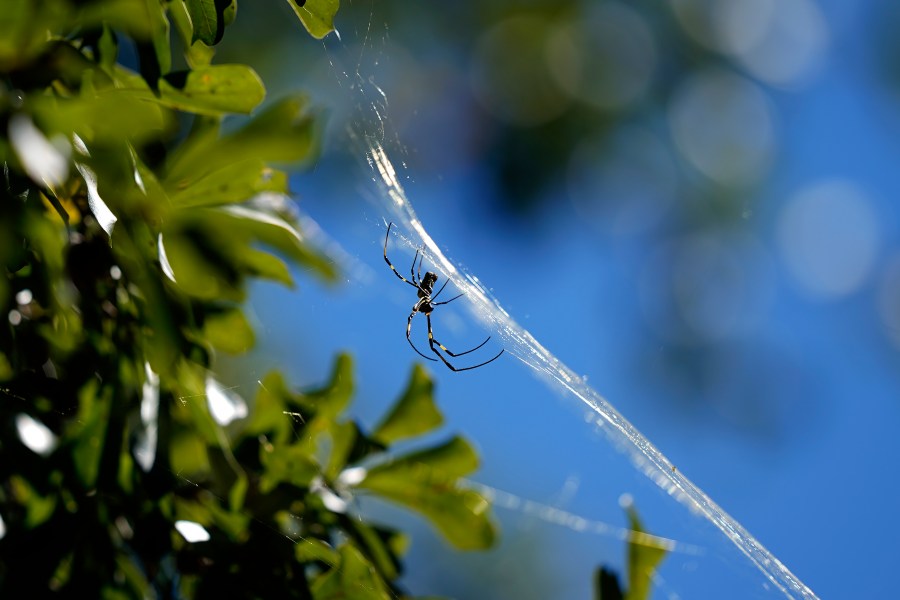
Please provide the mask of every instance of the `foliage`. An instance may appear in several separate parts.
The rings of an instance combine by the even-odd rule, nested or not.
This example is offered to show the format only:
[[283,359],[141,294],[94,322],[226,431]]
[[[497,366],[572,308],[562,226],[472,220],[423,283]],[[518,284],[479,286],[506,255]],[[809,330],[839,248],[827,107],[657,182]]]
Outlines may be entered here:
[[[423,514],[458,548],[488,547],[494,534],[484,499],[457,484],[478,465],[473,449],[461,438],[397,456],[389,445],[429,432],[441,423],[428,374],[418,366],[398,403],[371,433],[344,416],[353,391],[351,360],[340,356],[329,384],[310,393],[292,392],[277,373],[265,378],[251,406],[212,376],[216,352],[241,352],[253,345],[253,332],[240,307],[251,281],[261,278],[294,285],[289,263],[328,282],[336,277],[332,263],[306,242],[290,211],[287,169],[314,159],[319,118],[302,96],[290,96],[260,109],[266,91],[256,72],[242,64],[213,64],[214,48],[237,13],[236,0],[6,0],[0,19],[0,259],[5,268],[0,284],[0,586],[2,597],[214,597],[387,598],[401,594],[396,584],[405,543],[401,534],[349,515],[348,497],[369,492]],[[337,0],[310,1],[294,7],[310,34],[321,36],[330,30]],[[223,124],[231,114],[253,115]]]
[[597,568],[595,580],[595,600],[649,600],[652,587],[653,573],[668,551],[667,546],[659,538],[647,534],[634,506],[629,504],[626,508],[630,532],[627,548],[628,587],[623,591],[617,575],[605,567]]

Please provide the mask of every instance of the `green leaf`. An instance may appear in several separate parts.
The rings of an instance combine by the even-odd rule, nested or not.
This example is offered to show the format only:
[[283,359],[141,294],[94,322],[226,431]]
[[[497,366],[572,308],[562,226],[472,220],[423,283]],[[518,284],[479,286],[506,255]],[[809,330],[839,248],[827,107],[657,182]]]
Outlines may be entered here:
[[329,480],[334,480],[346,465],[350,456],[357,438],[358,432],[357,426],[353,422],[336,423],[330,428],[331,448],[327,464],[324,470],[325,477]]
[[287,193],[287,174],[269,168],[259,159],[251,159],[245,161],[231,164],[221,169],[211,172],[195,182],[182,189],[169,189],[169,195],[173,204],[180,207],[195,206],[211,206],[242,202],[264,191],[269,191],[283,193]]
[[461,438],[455,437],[444,445],[413,453],[370,469],[358,487],[370,490],[389,500],[399,503],[424,515],[437,527],[450,543],[461,549],[485,549],[494,542],[495,532],[489,517],[489,504],[483,497],[471,490],[459,488],[458,478],[471,472],[477,467],[477,457],[470,445]]
[[334,280],[336,276],[336,271],[334,266],[327,258],[310,247],[296,227],[279,217],[266,212],[245,206],[233,206],[221,207],[221,212],[233,218],[241,220],[242,229],[250,235],[257,241],[276,250],[296,263],[329,280]]
[[405,550],[408,544],[408,537],[390,529],[369,525],[363,521],[353,518],[341,517],[342,525],[350,537],[371,562],[381,576],[387,580],[393,580],[400,576],[401,569],[400,556]]
[[245,433],[249,436],[274,434],[274,443],[279,443],[287,440],[287,436],[290,430],[290,415],[286,415],[288,399],[291,395],[281,373],[274,372],[266,375],[261,381],[249,422],[245,425]]
[[190,15],[193,31],[191,42],[199,40],[209,46],[213,46],[221,40],[224,33],[224,23],[222,17],[223,4],[231,4],[228,1],[224,3],[220,0],[185,0],[185,4]]
[[316,561],[323,562],[331,566],[337,566],[340,560],[340,556],[338,552],[328,544],[321,540],[314,538],[305,538],[298,541],[294,547],[295,557],[298,562],[304,563]]
[[388,444],[404,439],[421,435],[438,427],[443,421],[443,417],[435,405],[433,395],[434,385],[426,370],[420,365],[415,364],[408,386],[400,398],[383,420],[376,428],[373,437],[377,441]]
[[169,23],[163,3],[158,0],[145,0],[148,14],[151,37],[151,42],[159,69],[159,73],[164,74],[168,73],[171,68],[171,54],[169,34],[170,29]]
[[34,0],[4,0],[0,17],[0,71],[7,73],[27,63],[44,50],[51,33],[59,33],[71,19],[71,9],[67,3],[59,2],[38,2]]
[[316,411],[317,415],[333,419],[349,405],[354,389],[353,366],[352,358],[347,354],[340,354],[333,369],[330,380],[323,388],[299,395],[297,399],[302,405],[311,407]]
[[623,600],[649,600],[652,589],[652,580],[654,571],[666,555],[668,551],[668,545],[657,537],[646,534],[637,512],[632,504],[626,507],[631,533],[628,540],[628,558],[629,588]]
[[110,89],[80,97],[64,99],[52,96],[39,96],[29,97],[28,101],[38,121],[51,131],[68,135],[74,132],[79,135],[88,146],[96,144],[120,144],[123,139],[137,145],[162,136],[173,124],[172,118],[158,104],[136,101],[133,93],[120,90]]
[[310,158],[314,153],[319,135],[316,115],[310,108],[307,98],[301,95],[294,95],[281,100],[268,107],[238,130],[220,138],[216,138],[217,131],[211,128],[201,129],[191,135],[183,146],[172,155],[166,169],[166,180],[181,185],[186,185],[210,172],[231,164],[253,159],[262,160],[268,163],[293,164]]
[[242,277],[237,267],[225,253],[223,247],[211,239],[207,232],[200,229],[182,229],[174,231],[167,231],[163,238],[163,247],[176,284],[181,291],[193,297],[210,300],[219,300],[242,301],[245,295]]
[[384,582],[374,568],[356,548],[349,544],[343,544],[339,549],[340,561],[338,565],[317,578],[312,585],[313,600],[346,600],[350,598],[357,600],[390,600],[391,597]]
[[265,470],[260,480],[260,488],[262,492],[267,493],[283,482],[299,487],[307,488],[320,472],[319,465],[310,454],[308,448],[301,444],[289,445],[283,444],[265,444],[261,446],[260,460]]
[[41,496],[30,484],[25,478],[18,475],[12,475],[9,480],[9,486],[11,494],[18,504],[24,506],[26,510],[24,522],[28,528],[33,528],[43,523],[52,516],[56,508],[57,496],[53,495]]
[[259,77],[254,70],[245,65],[214,65],[199,67],[191,71],[180,71],[170,73],[159,80],[159,90],[160,96],[157,101],[167,106],[183,111],[216,116],[227,113],[239,113],[248,114],[261,103],[265,96],[265,89]]
[[320,39],[334,30],[333,19],[339,8],[339,0],[286,0],[312,37]]
[[475,471],[479,464],[477,453],[465,439],[459,436],[455,436],[443,444],[407,454],[371,469],[367,478],[384,474],[402,477],[414,477],[423,476],[427,479],[433,476],[448,479],[454,479],[468,475]]
[[267,108],[240,129],[225,139],[231,150],[236,150],[242,154],[259,157],[268,162],[290,164],[310,158],[317,145],[318,129],[316,128],[317,114],[311,110],[309,99],[304,95],[295,94],[282,99]]
[[169,10],[170,18],[174,24],[181,40],[186,61],[190,67],[194,68],[209,65],[215,53],[214,48],[197,39],[194,34],[193,20],[184,1],[177,1],[169,4]]
[[102,455],[104,451],[104,440],[112,401],[110,397],[111,389],[92,382],[82,388],[79,395],[79,407],[78,418],[74,420],[73,427],[66,433],[66,437],[72,440],[72,453],[75,469],[85,488],[89,489],[96,485]]
[[226,352],[237,354],[245,352],[254,345],[254,330],[240,309],[234,308],[210,314],[206,318],[203,325],[203,334],[207,341],[217,348]]
[[143,0],[105,0],[101,2],[80,3],[77,19],[81,26],[85,28],[97,27],[105,24],[113,29],[124,31],[127,35],[141,41],[150,39],[154,32],[154,28],[159,28],[161,24],[159,20],[160,10],[160,3]]

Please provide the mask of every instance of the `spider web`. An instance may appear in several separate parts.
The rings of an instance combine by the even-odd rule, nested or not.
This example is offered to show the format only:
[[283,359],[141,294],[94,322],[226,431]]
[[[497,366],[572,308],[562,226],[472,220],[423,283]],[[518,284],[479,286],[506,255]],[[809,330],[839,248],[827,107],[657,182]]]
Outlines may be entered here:
[[[434,271],[450,279],[466,299],[454,303],[456,311],[464,310],[494,336],[505,352],[504,358],[486,368],[492,370],[501,362],[517,364],[522,367],[503,365],[501,375],[521,379],[527,373],[545,383],[550,397],[576,409],[583,418],[572,425],[601,435],[616,452],[591,449],[600,463],[626,458],[632,472],[638,472],[684,510],[672,512],[670,500],[666,521],[655,527],[671,549],[683,555],[682,571],[690,571],[696,560],[715,556],[743,572],[730,584],[741,588],[741,593],[729,593],[730,597],[758,597],[817,598],[812,592],[742,526],[693,483],[583,378],[565,365],[509,314],[490,290],[472,271],[461,267],[446,255],[417,214],[401,180],[406,161],[397,168],[390,155],[405,157],[405,149],[392,129],[388,109],[388,97],[369,72],[389,57],[384,54],[389,26],[380,24],[379,43],[373,33],[374,7],[365,26],[350,41],[335,32],[323,42],[331,72],[349,109],[333,116],[332,122],[344,122],[337,132],[338,144],[352,153],[363,164],[362,193],[369,203],[356,209],[343,204],[339,219],[319,216],[306,224],[324,244],[326,236],[339,257],[351,287],[381,293],[396,297],[390,287],[397,279],[378,268],[380,244],[389,221],[398,229],[390,238],[391,250],[410,253],[421,246]],[[628,530],[597,519],[589,519],[560,509],[556,504],[535,502],[486,484],[472,482],[497,506],[583,533],[592,533],[616,539],[625,539]],[[671,598],[680,597],[675,590],[696,596],[696,578],[704,575],[693,573],[694,582],[684,583],[684,575],[672,574],[664,565],[655,585]],[[665,529],[678,530],[686,516],[696,515],[674,541]],[[654,500],[641,492],[638,506],[652,505]],[[495,423],[504,426],[514,423],[515,411],[511,408],[503,423]],[[353,238],[361,233],[368,239],[361,249]],[[328,314],[350,310],[335,303]],[[747,574],[742,562],[756,568],[756,575]],[[630,493],[632,482],[615,482]],[[393,262],[402,271],[403,259]],[[359,300],[351,291],[350,303]],[[690,535],[691,542],[679,541]],[[585,583],[591,575],[584,572]]]

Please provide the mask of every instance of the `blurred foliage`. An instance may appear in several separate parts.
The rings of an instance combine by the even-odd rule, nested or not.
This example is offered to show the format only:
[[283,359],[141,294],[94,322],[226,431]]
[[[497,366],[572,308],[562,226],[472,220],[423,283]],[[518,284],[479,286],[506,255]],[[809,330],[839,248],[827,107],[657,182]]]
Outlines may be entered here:
[[[372,493],[424,515],[456,548],[485,549],[495,538],[485,499],[458,485],[479,464],[472,447],[460,437],[398,456],[389,445],[428,433],[441,424],[429,375],[417,366],[404,393],[372,433],[344,416],[354,389],[351,358],[338,357],[330,382],[308,393],[293,392],[278,374],[267,375],[251,405],[217,382],[211,371],[216,352],[243,352],[254,344],[253,331],[240,308],[250,282],[258,277],[294,285],[290,263],[326,282],[337,278],[331,262],[305,240],[290,209],[287,168],[314,159],[320,120],[303,96],[292,95],[258,110],[266,90],[253,68],[240,64],[212,64],[216,45],[237,14],[236,0],[6,0],[0,18],[0,260],[5,268],[0,285],[0,589],[2,597],[204,597],[395,598],[404,594],[396,585],[406,544],[403,535],[350,514],[348,500],[353,494]],[[336,0],[309,1],[297,14],[314,37],[326,34],[337,6]],[[235,114],[253,115],[222,127],[224,117]]]
[[653,586],[653,573],[668,551],[665,545],[657,538],[647,534],[633,505],[629,504],[626,508],[630,532],[627,547],[627,555],[628,587],[623,591],[617,575],[606,567],[601,567],[596,571],[595,584],[595,600],[649,600]]

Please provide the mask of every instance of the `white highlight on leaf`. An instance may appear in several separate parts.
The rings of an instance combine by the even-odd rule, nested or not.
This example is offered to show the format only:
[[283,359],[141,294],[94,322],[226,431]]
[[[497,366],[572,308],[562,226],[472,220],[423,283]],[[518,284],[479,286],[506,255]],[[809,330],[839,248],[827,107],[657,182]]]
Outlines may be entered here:
[[31,303],[33,299],[33,295],[30,289],[23,289],[18,292],[15,297],[17,304],[21,306],[27,305]]
[[158,256],[163,273],[173,282],[177,283],[173,270],[166,254],[162,234],[160,233],[158,237]]
[[18,434],[21,442],[32,451],[42,456],[47,456],[56,448],[58,441],[56,435],[42,423],[38,421],[26,414],[23,413],[16,416],[15,421]]
[[230,389],[222,386],[213,376],[208,375],[206,379],[205,390],[209,409],[215,421],[221,426],[225,426],[238,419],[245,418],[248,414],[248,407],[243,398]]
[[56,137],[51,141],[47,139],[41,130],[36,127],[30,117],[22,113],[16,113],[9,119],[9,135],[10,141],[23,167],[30,178],[37,183],[42,183],[51,188],[61,185],[68,176],[68,166],[71,149],[63,137]]
[[[89,208],[103,230],[109,235],[112,233],[113,227],[117,220],[117,218],[102,199],[99,195],[96,175],[91,168],[80,162],[76,161],[75,165],[85,182],[87,188]],[[83,141],[77,134],[73,134],[73,141],[76,149],[82,156],[90,157],[90,153]]]
[[6,534],[6,528],[5,523],[2,517],[2,515],[0,515],[0,539],[4,538]]
[[337,481],[337,485],[341,487],[352,487],[357,485],[363,481],[367,476],[368,470],[363,467],[352,467],[343,470],[340,474]]
[[302,241],[300,233],[288,223],[282,219],[265,212],[244,206],[240,205],[231,205],[220,208],[222,211],[241,218],[255,221],[278,227],[286,231],[299,241]]
[[178,520],[174,525],[177,530],[188,543],[195,543],[208,541],[211,537],[208,531],[201,525],[195,522],[186,520]]
[[333,512],[342,514],[347,512],[349,506],[347,502],[325,485],[321,477],[316,477],[310,484],[310,491],[319,496],[327,509]]
[[149,363],[145,363],[145,381],[142,387],[142,398],[140,408],[140,419],[142,428],[138,431],[137,438],[133,451],[135,459],[139,465],[145,472],[149,472],[153,466],[155,460],[158,438],[159,383],[159,377],[151,368]]

